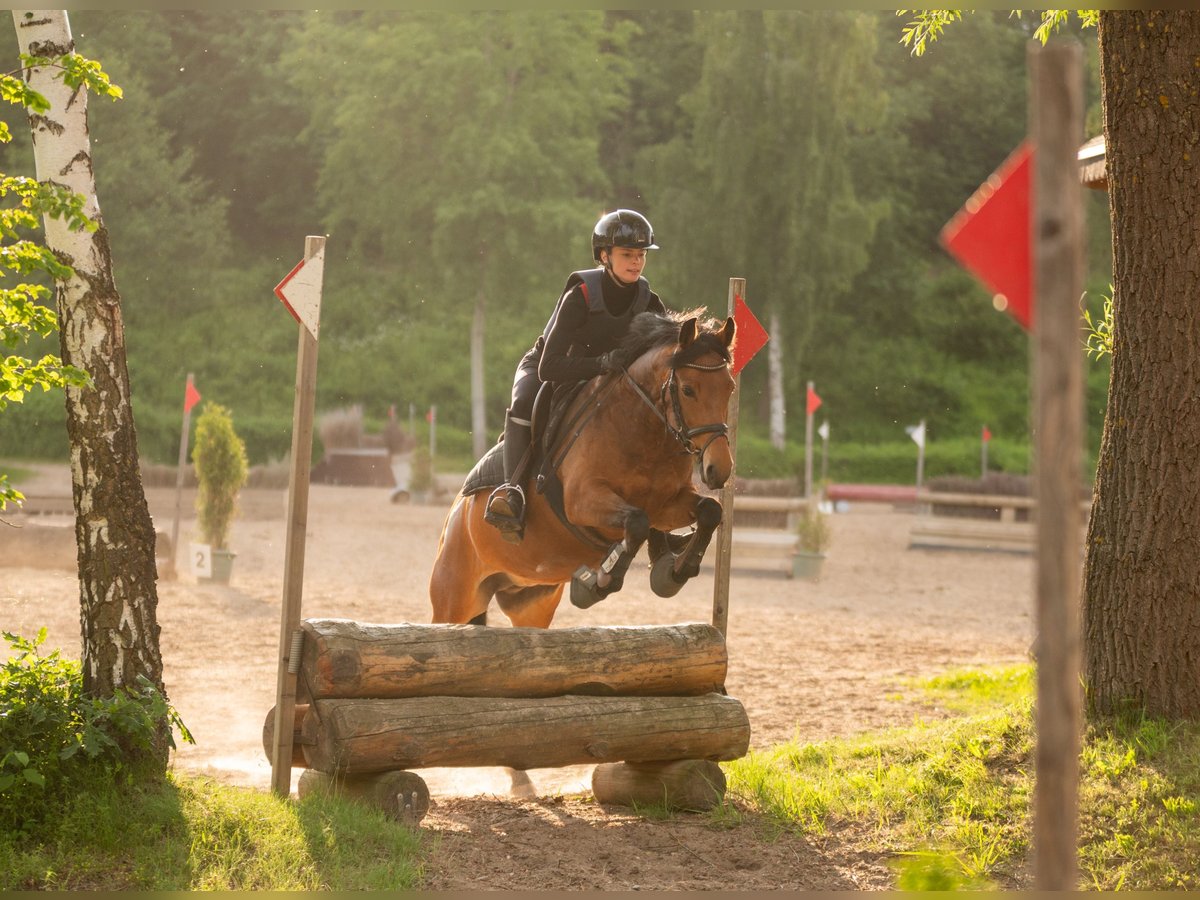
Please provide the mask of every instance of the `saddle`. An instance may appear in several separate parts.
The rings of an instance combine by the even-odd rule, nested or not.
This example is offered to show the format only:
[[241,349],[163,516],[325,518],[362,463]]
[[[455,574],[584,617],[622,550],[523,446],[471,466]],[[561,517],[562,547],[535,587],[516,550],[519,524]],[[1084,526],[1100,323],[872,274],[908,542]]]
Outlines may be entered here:
[[[530,449],[531,459],[525,460],[521,468],[525,473],[536,473],[532,479],[526,478],[538,493],[543,494],[558,518],[581,541],[606,550],[611,542],[591,528],[577,526],[567,518],[563,501],[563,487],[557,473],[558,465],[578,434],[586,420],[582,410],[568,419],[567,414],[574,400],[589,382],[565,384],[543,383],[536,396],[531,418],[532,438]],[[481,457],[466,478],[462,491],[464,496],[492,489],[504,482],[503,459],[503,442],[501,439]]]

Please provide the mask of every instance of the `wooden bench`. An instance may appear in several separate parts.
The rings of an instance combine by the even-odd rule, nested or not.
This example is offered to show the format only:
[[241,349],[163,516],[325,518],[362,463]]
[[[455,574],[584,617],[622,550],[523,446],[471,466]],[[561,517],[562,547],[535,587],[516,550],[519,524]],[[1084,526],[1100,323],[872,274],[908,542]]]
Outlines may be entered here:
[[[1036,501],[1033,497],[1013,495],[990,495],[921,491],[917,495],[918,512],[910,529],[909,548],[966,549],[1023,553],[1033,553],[1036,536]],[[968,516],[938,515],[935,508],[940,506],[961,507],[993,511],[990,518]],[[1091,505],[1084,501],[1084,509]]]

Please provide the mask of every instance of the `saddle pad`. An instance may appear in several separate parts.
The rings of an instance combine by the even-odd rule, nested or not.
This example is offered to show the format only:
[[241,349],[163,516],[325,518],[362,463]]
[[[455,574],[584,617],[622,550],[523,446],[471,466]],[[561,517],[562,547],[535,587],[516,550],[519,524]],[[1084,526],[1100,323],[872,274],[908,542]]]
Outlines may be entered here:
[[503,449],[503,442],[499,442],[487,451],[474,466],[466,478],[461,492],[465,496],[496,487],[504,482]]

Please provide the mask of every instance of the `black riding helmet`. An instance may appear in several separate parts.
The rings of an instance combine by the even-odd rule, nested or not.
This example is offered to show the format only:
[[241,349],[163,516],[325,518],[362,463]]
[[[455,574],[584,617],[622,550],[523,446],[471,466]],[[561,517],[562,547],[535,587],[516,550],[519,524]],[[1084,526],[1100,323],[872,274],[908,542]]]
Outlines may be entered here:
[[653,230],[648,220],[638,212],[627,209],[618,209],[601,217],[594,228],[592,238],[593,257],[596,262],[600,262],[600,252],[613,247],[620,247],[644,249],[659,249],[654,240]]

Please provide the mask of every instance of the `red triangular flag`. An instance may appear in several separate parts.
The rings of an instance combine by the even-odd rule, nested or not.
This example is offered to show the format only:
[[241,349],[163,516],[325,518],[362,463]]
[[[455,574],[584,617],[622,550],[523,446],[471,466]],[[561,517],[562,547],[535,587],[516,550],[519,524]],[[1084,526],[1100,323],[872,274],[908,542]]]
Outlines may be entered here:
[[763,347],[769,338],[768,334],[759,321],[753,314],[739,295],[735,295],[734,312],[736,335],[732,357],[732,374],[737,375],[757,352]]
[[991,290],[1005,299],[1003,307],[1028,331],[1032,318],[1033,286],[1031,234],[1030,220],[1033,146],[1024,141],[975,193],[942,230],[939,241],[956,259]]
[[811,386],[807,390],[807,415],[811,416],[821,406],[822,400]]
[[992,434],[986,425],[982,429],[982,439],[984,443],[989,442],[992,438]]
[[185,413],[190,412],[193,407],[200,401],[201,395],[190,380],[186,383],[184,409]]

